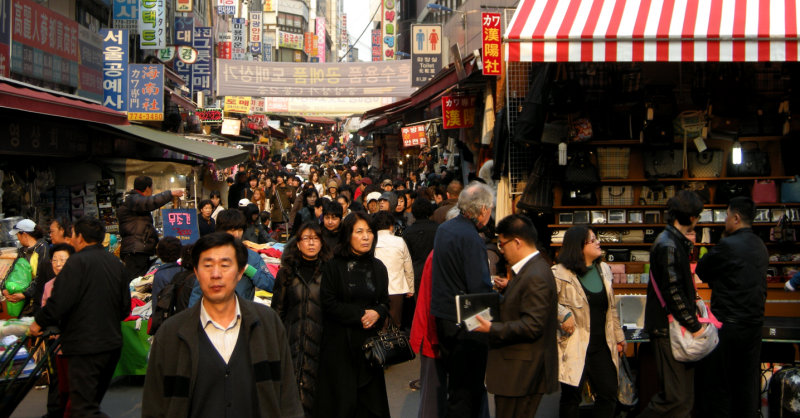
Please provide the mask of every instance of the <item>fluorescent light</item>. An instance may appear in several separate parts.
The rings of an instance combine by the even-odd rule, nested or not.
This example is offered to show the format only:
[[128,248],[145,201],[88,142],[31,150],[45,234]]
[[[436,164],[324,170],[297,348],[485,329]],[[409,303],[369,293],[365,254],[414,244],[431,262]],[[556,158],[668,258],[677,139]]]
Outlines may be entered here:
[[742,162],[742,150],[740,142],[738,140],[734,142],[732,149],[732,163],[735,165],[740,165]]

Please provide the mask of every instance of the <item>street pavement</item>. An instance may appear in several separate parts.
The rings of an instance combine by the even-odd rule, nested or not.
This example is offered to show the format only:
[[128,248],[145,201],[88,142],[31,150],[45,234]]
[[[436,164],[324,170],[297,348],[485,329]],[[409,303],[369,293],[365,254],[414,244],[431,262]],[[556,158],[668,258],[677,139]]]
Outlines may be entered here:
[[[389,403],[392,417],[401,418],[413,418],[417,417],[419,401],[419,392],[409,389],[409,381],[418,378],[419,370],[419,360],[406,363],[390,367],[386,372],[386,379]],[[116,418],[127,418],[140,417],[143,377],[131,377],[116,380],[107,393],[102,404],[102,410],[110,416]],[[38,418],[46,413],[47,389],[41,390],[33,389],[23,401],[12,416],[22,418]],[[536,417],[557,417],[558,403],[558,393],[544,398]],[[494,403],[490,394],[490,413],[494,416]]]

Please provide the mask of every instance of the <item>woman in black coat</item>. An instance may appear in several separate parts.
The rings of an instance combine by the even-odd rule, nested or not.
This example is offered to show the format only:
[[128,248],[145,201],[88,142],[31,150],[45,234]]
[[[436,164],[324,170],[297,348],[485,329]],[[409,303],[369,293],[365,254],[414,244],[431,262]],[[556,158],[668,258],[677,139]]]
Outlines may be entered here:
[[377,335],[388,315],[388,273],[382,262],[374,257],[376,238],[368,215],[361,212],[353,212],[343,221],[341,239],[334,259],[324,265],[321,289],[324,322],[317,395],[316,417],[390,417],[383,369],[371,367],[366,361],[362,347],[366,339]]
[[322,265],[332,257],[332,252],[323,239],[320,226],[314,222],[308,222],[301,225],[297,234],[287,245],[281,259],[281,267],[277,274],[271,307],[276,311],[283,322],[287,332],[300,398],[306,417],[312,417],[314,404],[323,322],[322,304],[320,298],[320,287],[322,280]]

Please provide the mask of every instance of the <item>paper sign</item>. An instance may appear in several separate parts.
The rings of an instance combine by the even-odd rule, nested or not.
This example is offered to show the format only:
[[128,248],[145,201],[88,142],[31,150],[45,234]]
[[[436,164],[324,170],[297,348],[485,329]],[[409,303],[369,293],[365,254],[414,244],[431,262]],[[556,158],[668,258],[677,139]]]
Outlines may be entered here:
[[250,109],[251,98],[242,96],[226,96],[224,103],[224,112],[243,113],[247,114]]

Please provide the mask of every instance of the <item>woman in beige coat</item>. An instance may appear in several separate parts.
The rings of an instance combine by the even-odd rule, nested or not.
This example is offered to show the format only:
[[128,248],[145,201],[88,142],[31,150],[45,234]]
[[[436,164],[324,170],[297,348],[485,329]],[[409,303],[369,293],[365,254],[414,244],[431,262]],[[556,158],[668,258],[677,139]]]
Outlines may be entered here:
[[573,226],[566,232],[558,258],[558,264],[552,268],[557,284],[559,316],[561,328],[558,344],[560,362],[559,367],[559,380],[561,384],[560,417],[578,417],[578,409],[581,399],[581,386],[587,379],[595,395],[592,417],[613,417],[617,398],[619,352],[623,352],[625,347],[624,335],[621,328],[612,287],[612,274],[609,266],[599,260],[602,254],[599,242],[592,230],[586,226]]

